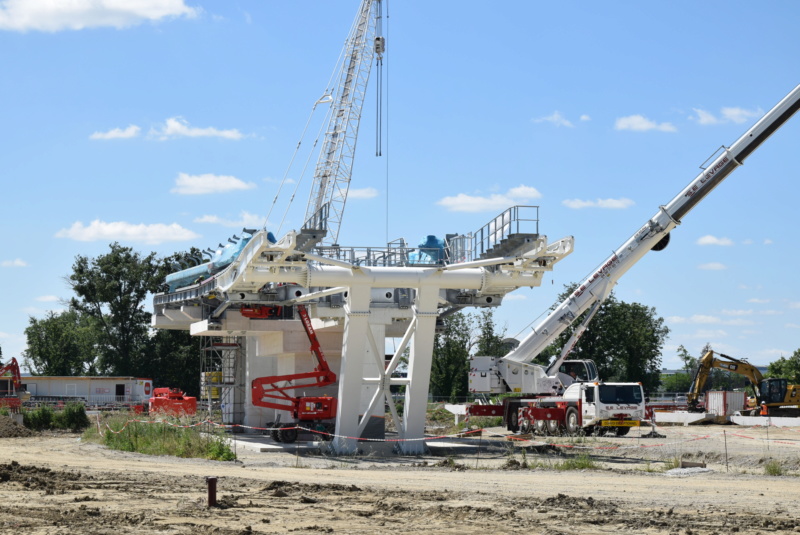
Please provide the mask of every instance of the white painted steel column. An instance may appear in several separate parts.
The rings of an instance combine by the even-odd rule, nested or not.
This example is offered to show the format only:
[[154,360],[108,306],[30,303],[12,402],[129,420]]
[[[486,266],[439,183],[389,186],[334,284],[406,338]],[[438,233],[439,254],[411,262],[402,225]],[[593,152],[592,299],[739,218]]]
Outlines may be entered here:
[[399,444],[400,451],[405,454],[422,454],[425,450],[425,445],[423,440],[430,378],[438,301],[439,288],[427,286],[418,289],[415,310],[416,327],[410,347],[408,374],[409,383],[406,389],[403,419],[403,440]]
[[332,449],[338,454],[350,454],[357,453],[358,447],[357,438],[358,434],[361,394],[366,347],[368,342],[371,291],[370,286],[354,285],[349,288],[345,310],[346,314],[344,328],[341,367],[339,379],[338,404],[336,418],[336,436],[331,444]]

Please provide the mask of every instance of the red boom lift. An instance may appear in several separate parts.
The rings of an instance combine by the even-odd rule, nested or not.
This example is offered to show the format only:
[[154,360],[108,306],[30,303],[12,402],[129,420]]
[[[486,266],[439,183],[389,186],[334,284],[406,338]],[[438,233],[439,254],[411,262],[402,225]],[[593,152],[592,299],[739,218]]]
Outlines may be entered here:
[[[297,439],[297,423],[302,422],[321,432],[321,438],[328,440],[333,429],[333,424],[329,421],[336,417],[337,399],[329,396],[305,397],[295,397],[288,393],[299,388],[322,387],[332,384],[336,381],[336,376],[330,369],[320,346],[305,305],[297,305],[296,307],[305,330],[311,344],[310,350],[317,360],[317,365],[312,372],[290,374],[256,378],[251,383],[252,400],[255,406],[270,408],[290,412],[296,423],[275,424],[276,429],[271,430],[271,436],[276,442],[291,443]],[[258,317],[264,318],[269,317],[260,310]]]

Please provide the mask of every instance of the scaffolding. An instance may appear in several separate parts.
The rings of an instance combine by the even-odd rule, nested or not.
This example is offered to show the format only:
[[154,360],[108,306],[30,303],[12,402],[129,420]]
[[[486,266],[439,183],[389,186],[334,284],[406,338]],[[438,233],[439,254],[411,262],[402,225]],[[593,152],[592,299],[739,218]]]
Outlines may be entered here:
[[201,390],[201,397],[210,419],[220,418],[223,425],[244,424],[245,381],[244,358],[244,337],[226,336],[228,337],[202,337],[203,342],[202,349]]

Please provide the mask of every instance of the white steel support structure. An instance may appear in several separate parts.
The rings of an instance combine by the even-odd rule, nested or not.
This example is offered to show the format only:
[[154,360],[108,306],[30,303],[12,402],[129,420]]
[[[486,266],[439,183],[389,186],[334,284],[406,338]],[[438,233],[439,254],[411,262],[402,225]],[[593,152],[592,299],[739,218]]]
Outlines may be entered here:
[[[359,266],[298,251],[296,234],[292,231],[276,244],[266,239],[266,232],[260,231],[248,243],[237,260],[215,279],[215,293],[229,296],[255,294],[264,286],[277,285],[292,289],[289,299],[280,302],[284,305],[292,305],[335,293],[347,293],[344,311],[344,329],[335,439],[331,447],[340,454],[357,452],[357,442],[372,413],[380,412],[379,403],[392,397],[388,388],[394,384],[406,384],[406,393],[403,419],[399,419],[390,402],[392,416],[402,439],[401,452],[415,454],[424,451],[424,426],[436,319],[446,290],[473,291],[480,295],[500,297],[520,286],[540,286],[543,273],[572,251],[572,238],[565,238],[548,245],[546,237],[541,236],[519,256],[494,258],[456,264],[425,267],[379,267]],[[373,303],[373,291],[409,287],[415,295],[411,308],[406,310],[379,308]],[[399,320],[409,322],[399,350],[385,369],[382,362],[385,326]],[[407,379],[392,379],[392,375],[406,346],[410,351]],[[363,392],[372,392],[368,410],[360,410]],[[372,370],[365,378],[364,367]]]

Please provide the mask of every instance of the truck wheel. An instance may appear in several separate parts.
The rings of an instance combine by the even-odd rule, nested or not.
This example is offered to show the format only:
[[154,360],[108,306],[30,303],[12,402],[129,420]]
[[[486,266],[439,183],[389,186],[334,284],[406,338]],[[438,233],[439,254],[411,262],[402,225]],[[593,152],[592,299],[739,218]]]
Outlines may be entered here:
[[281,442],[281,438],[280,431],[279,429],[272,429],[270,432],[270,436],[274,441],[279,443]]
[[546,422],[548,435],[549,434],[554,436],[559,434],[560,425],[558,420],[547,420]]
[[623,436],[627,435],[630,430],[630,427],[617,427],[616,430],[616,435],[619,436]]
[[545,435],[546,433],[546,422],[543,420],[535,420],[533,425],[534,427],[535,434],[540,435]]
[[507,428],[509,431],[516,432],[519,430],[518,417],[518,413],[516,410],[512,410],[509,414]]
[[571,436],[577,435],[580,431],[580,427],[578,421],[578,414],[576,409],[572,407],[569,407],[566,412],[565,420],[566,422],[566,433]]
[[527,419],[522,419],[520,423],[520,433],[523,434],[527,434],[531,433],[532,429],[532,427],[530,423]]
[[293,443],[297,440],[298,433],[297,429],[293,426],[289,427],[281,428],[278,432],[280,438],[280,442],[285,443]]

